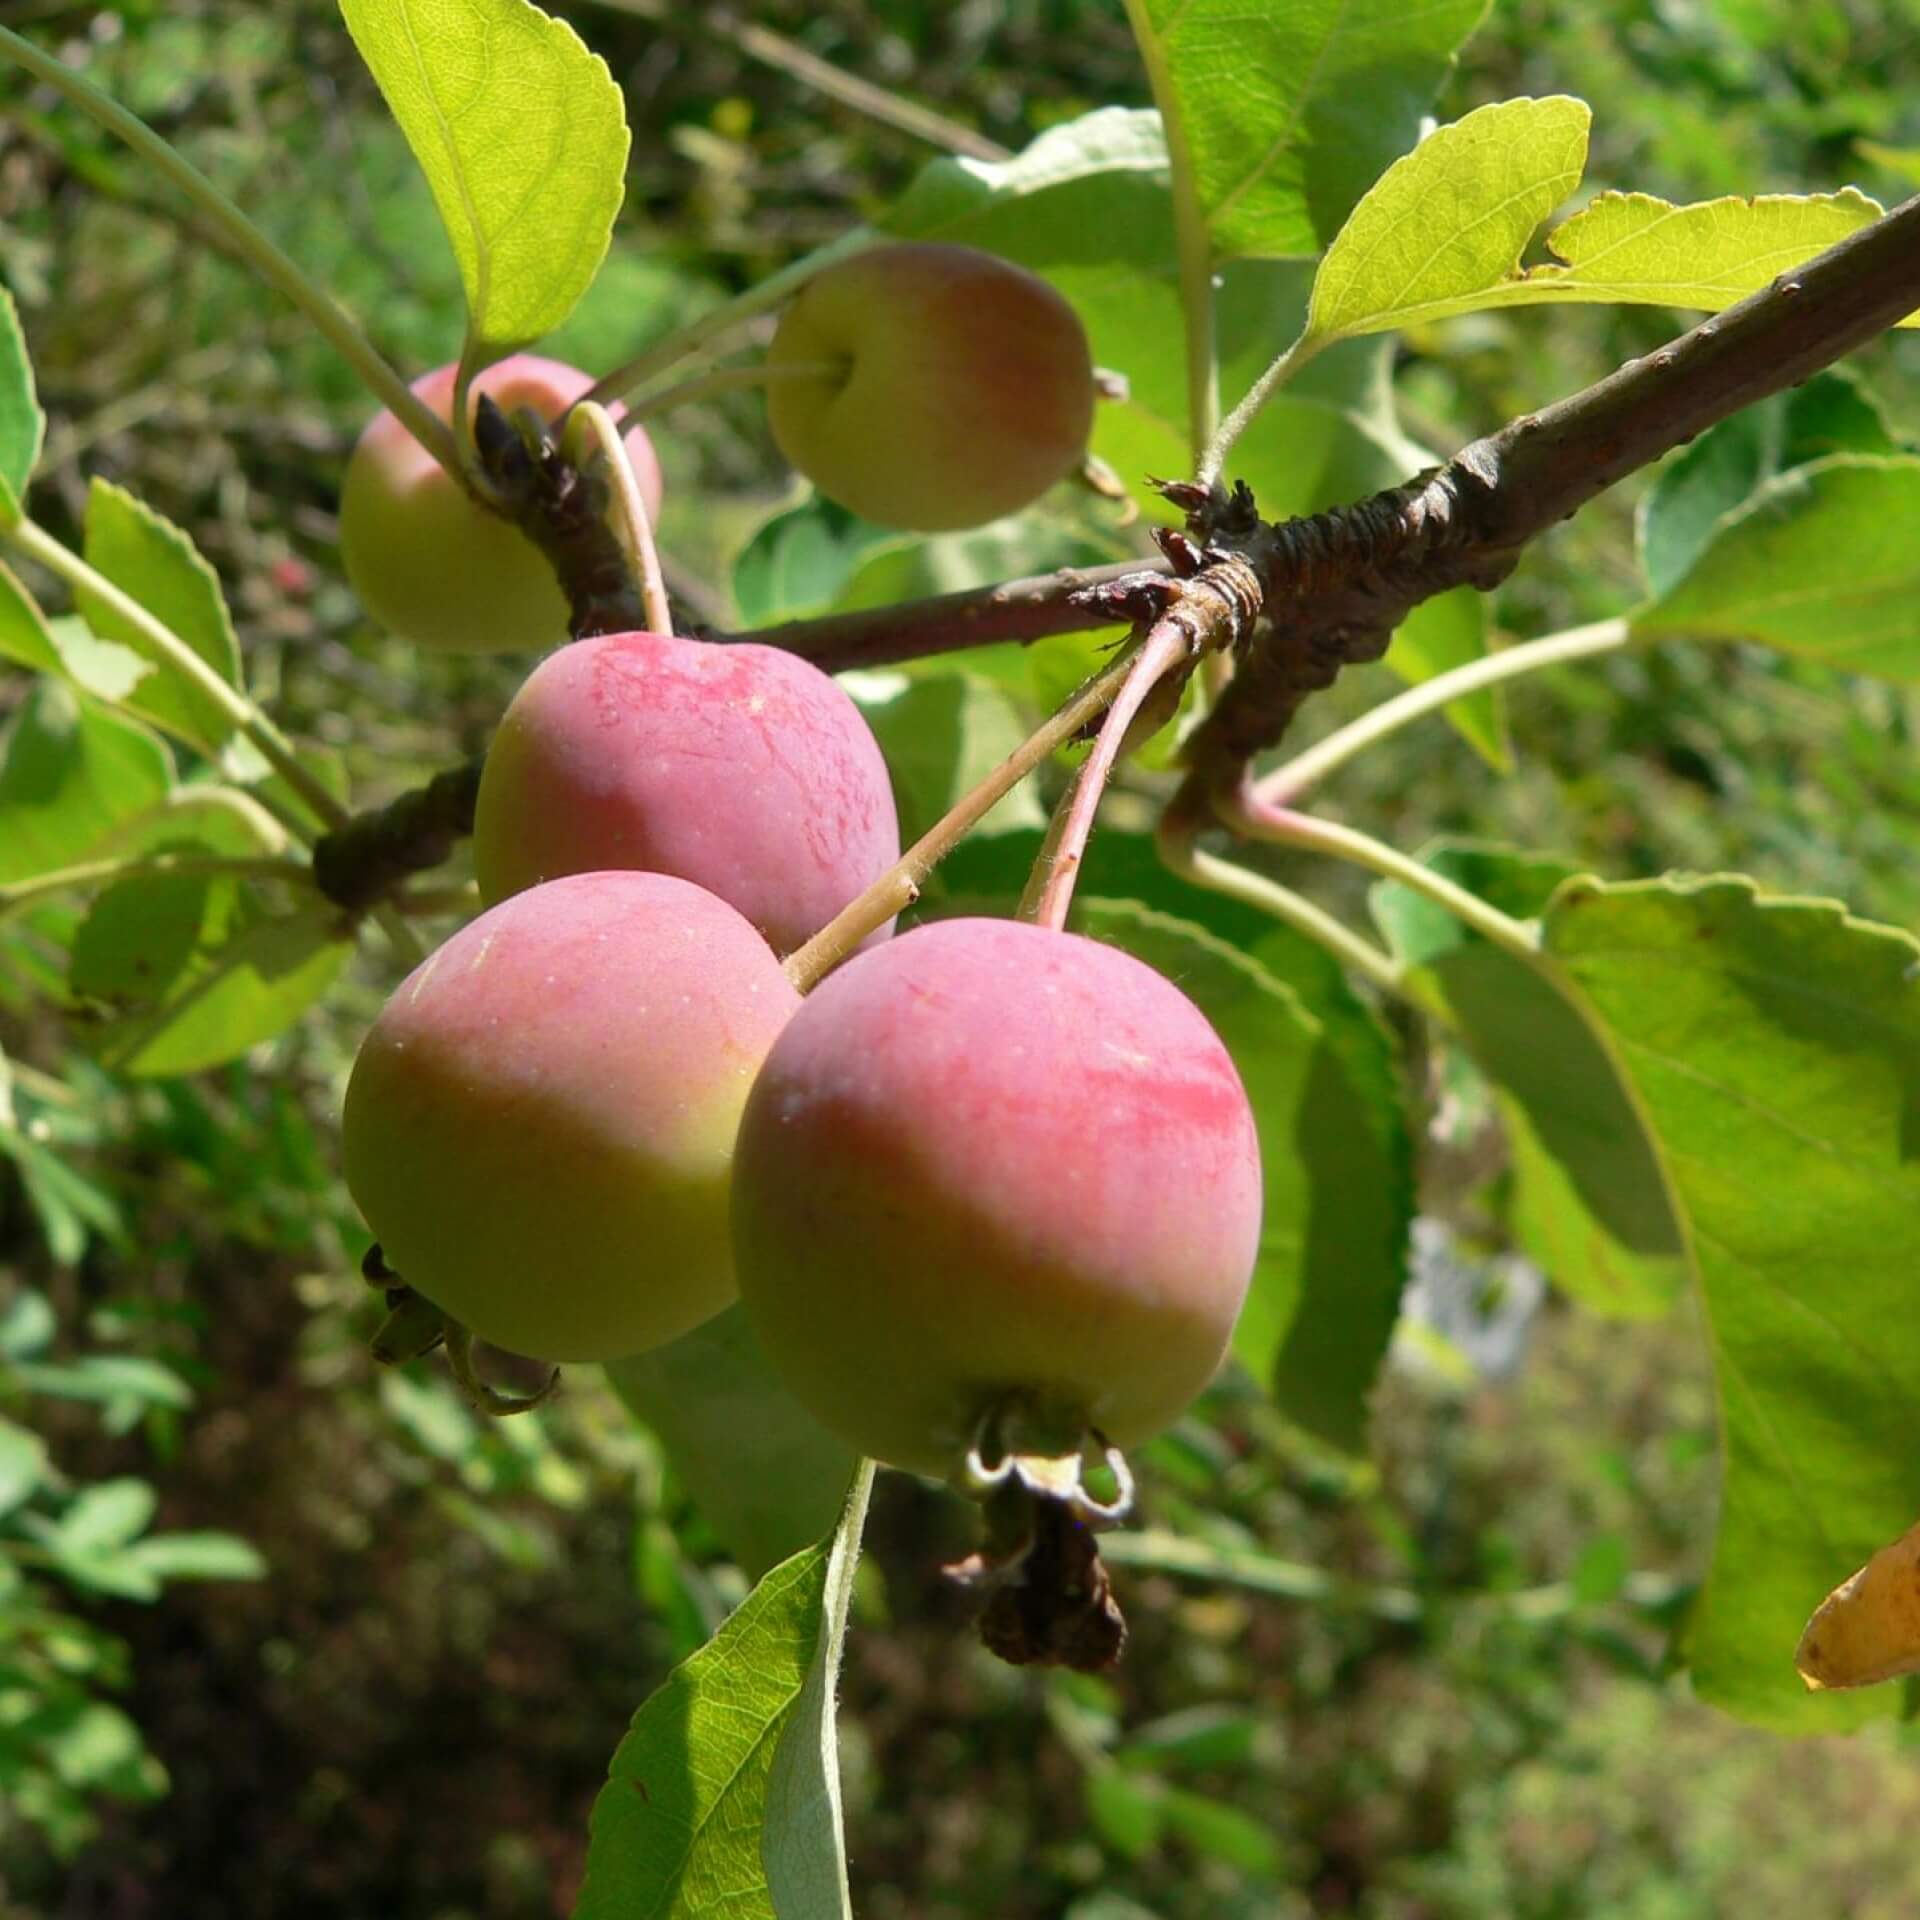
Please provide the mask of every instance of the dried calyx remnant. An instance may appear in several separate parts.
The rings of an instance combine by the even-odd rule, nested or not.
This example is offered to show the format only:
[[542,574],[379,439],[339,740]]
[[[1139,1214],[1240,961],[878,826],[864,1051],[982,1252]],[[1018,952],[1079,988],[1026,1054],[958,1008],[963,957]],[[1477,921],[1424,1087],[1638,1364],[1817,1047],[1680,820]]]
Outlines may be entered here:
[[[962,1471],[961,1490],[982,1506],[987,1537],[979,1550],[943,1570],[951,1581],[987,1595],[978,1626],[987,1649],[1012,1665],[1050,1664],[1093,1673],[1114,1667],[1123,1652],[1127,1628],[1097,1546],[1096,1533],[1124,1522],[1133,1505],[1133,1480],[1122,1453],[1094,1432],[1064,1451],[1045,1438],[1032,1445],[1016,1445],[1017,1409],[996,1409],[983,1419]],[[1100,1499],[1084,1484],[1091,1449],[1116,1489],[1110,1498]]]

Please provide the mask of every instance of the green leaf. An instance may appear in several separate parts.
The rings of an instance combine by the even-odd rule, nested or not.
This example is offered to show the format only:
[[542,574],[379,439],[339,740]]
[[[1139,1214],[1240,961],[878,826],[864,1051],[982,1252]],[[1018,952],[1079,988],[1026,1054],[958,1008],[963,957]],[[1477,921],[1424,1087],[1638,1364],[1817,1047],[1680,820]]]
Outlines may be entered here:
[[[1446,909],[1394,882],[1373,891],[1373,913],[1398,957],[1415,971],[1414,986],[1436,1004],[1490,1080],[1507,1138],[1514,1176],[1513,1225],[1523,1247],[1557,1285],[1597,1311],[1623,1317],[1663,1313],[1684,1282],[1683,1241],[1645,1120],[1593,1015],[1555,969],[1529,962],[1482,939]],[[1519,919],[1536,914],[1568,871],[1564,864],[1471,845],[1442,844],[1423,855],[1424,864]]]
[[0,1417],[0,1517],[10,1514],[35,1492],[40,1485],[46,1466],[45,1446],[38,1434],[9,1420]]
[[[1460,587],[1430,598],[1416,607],[1395,631],[1385,663],[1411,685],[1484,657],[1488,650],[1487,597],[1470,587]],[[1445,711],[1449,721],[1490,766],[1501,773],[1512,771],[1513,759],[1507,731],[1504,689],[1494,685],[1449,703]]]
[[1257,960],[1203,929],[1133,902],[1081,895],[1076,896],[1073,923],[1082,931],[1124,948],[1176,981],[1218,1031],[1245,1083],[1260,1134],[1264,1189],[1262,1237],[1255,1275],[1234,1336],[1234,1350],[1290,1417],[1336,1446],[1359,1452],[1365,1445],[1368,1396],[1397,1316],[1411,1206],[1410,1168],[1399,1114],[1360,1083],[1321,1022]]
[[1836,453],[1888,454],[1899,451],[1881,409],[1858,375],[1843,366],[1824,370],[1787,394],[1774,396],[1719,423],[1664,466],[1637,511],[1636,537],[1641,563],[1653,593],[1664,594],[1682,579],[1716,534],[1722,520],[1744,506],[1762,484],[1782,472]]
[[629,140],[621,94],[603,60],[589,51],[572,27],[522,0],[341,0],[347,26],[427,178],[458,265],[469,311],[467,363],[481,366],[549,333],[566,319],[601,267],[623,195]]
[[[1851,187],[1832,194],[1735,196],[1680,206],[1642,193],[1603,193],[1547,236],[1554,262],[1522,268],[1520,254],[1535,227],[1575,188],[1584,169],[1588,112],[1583,102],[1556,97],[1487,106],[1440,130],[1384,175],[1328,250],[1315,291],[1308,332],[1315,340],[1364,334],[1481,310],[1564,303],[1644,304],[1720,312],[1883,216],[1879,204]],[[1920,312],[1898,324],[1920,327]]]
[[733,595],[743,624],[754,628],[819,614],[833,607],[865,559],[876,552],[907,543],[912,537],[875,526],[817,495],[772,517],[757,531],[735,561],[732,578]]
[[1437,130],[1386,171],[1356,207],[1321,261],[1309,305],[1307,338],[1320,340],[1380,331],[1486,304],[1483,296],[1514,274],[1523,248],[1537,227],[1577,186],[1584,170],[1591,113],[1585,103],[1566,95],[1491,104]]
[[46,418],[38,406],[33,375],[15,301],[5,289],[0,287],[0,526],[17,525],[23,514],[27,485],[41,452]]
[[[217,576],[185,533],[128,492],[96,477],[90,485],[85,522],[84,552],[88,564],[155,616],[231,687],[242,685],[238,645]],[[149,662],[155,671],[128,695],[127,707],[206,751],[215,751],[233,732],[233,722],[218,705],[162,657],[134,626],[83,589],[75,599],[98,637],[126,647]]]
[[1827,1593],[1920,1513],[1920,1455],[1913,1446],[1914,1408],[1920,1401],[1920,1345],[1906,1337],[1920,1257],[1920,950],[1908,935],[1851,919],[1833,902],[1763,898],[1747,880],[1728,877],[1607,887],[1579,880],[1558,893],[1545,918],[1546,951],[1603,1023],[1646,1111],[1687,1227],[1687,1246],[1711,1328],[1724,1449],[1720,1522],[1710,1571],[1685,1641],[1699,1692],[1742,1717],[1787,1730],[1835,1730],[1899,1709],[1898,1694],[1806,1693],[1792,1665],[1805,1620]]
[[117,883],[97,897],[74,942],[70,977],[74,993],[105,1003],[115,1015],[95,1036],[100,1057],[120,1071],[146,1076],[183,1075],[224,1062],[285,1030],[331,986],[353,949],[341,936],[336,912],[322,901],[281,913],[266,908],[257,890],[227,876],[140,875]]
[[1288,0],[1290,4],[1250,7],[1242,0],[1130,0],[1127,9],[1186,184],[1218,257],[1309,255],[1319,252],[1378,173],[1417,138],[1420,119],[1452,65],[1456,49],[1484,18],[1488,0],[1432,0],[1411,9],[1399,0]]
[[1202,1771],[1240,1768],[1254,1755],[1263,1724],[1257,1715],[1238,1707],[1207,1704],[1177,1711],[1136,1727],[1112,1757],[1122,1766],[1152,1770],[1173,1767]]
[[126,1546],[146,1530],[158,1505],[153,1486],[136,1478],[118,1478],[87,1488],[68,1506],[59,1523],[58,1534],[62,1548],[76,1553]]
[[134,1544],[129,1552],[141,1569],[160,1581],[179,1580],[230,1581],[263,1579],[268,1570],[266,1561],[251,1544],[231,1534],[208,1531],[164,1533],[147,1537]]
[[16,714],[0,749],[0,884],[31,879],[90,859],[124,826],[162,803],[173,784],[171,758],[164,744],[137,722],[97,707],[60,682],[45,680],[34,686]]
[[[902,845],[911,845],[975,785],[1022,744],[1031,729],[1022,709],[999,687],[976,674],[948,671],[912,677],[901,675],[862,675],[850,686],[885,756],[899,812]],[[1044,825],[1044,811],[1029,782],[1008,795],[988,817],[987,831]]]
[[[820,1770],[833,1773],[828,1736],[837,1659],[872,1469],[863,1463],[835,1538],[801,1552],[770,1571],[706,1646],[683,1662],[635,1715],[592,1812],[586,1873],[573,1920],[696,1920],[724,1912],[732,1920],[838,1920],[845,1911],[836,1791],[820,1782],[798,1743],[818,1743]],[[787,1830],[776,1834],[768,1822],[771,1800],[775,1811]],[[788,1895],[776,1910],[776,1885]],[[783,1753],[790,1732],[797,1748]]]
[[37,1362],[15,1365],[15,1379],[29,1392],[102,1404],[124,1402],[183,1410],[192,1404],[192,1394],[180,1376],[161,1363],[135,1355],[95,1354],[68,1365]]
[[1106,1844],[1129,1861],[1145,1859],[1159,1843],[1163,1827],[1161,1799],[1151,1783],[1141,1783],[1110,1762],[1089,1767],[1082,1778],[1089,1824]]
[[630,1411],[655,1432],[708,1525],[753,1578],[825,1534],[839,1511],[856,1461],[850,1449],[824,1430],[791,1396],[767,1363],[741,1307],[736,1304],[665,1347],[607,1365],[607,1378]]
[[1920,551],[1910,534],[1920,507],[1920,457],[1840,454],[1793,469],[1762,485],[1743,507],[1721,521],[1682,575],[1631,618],[1636,636],[1682,635],[1755,642],[1818,660],[1826,665],[1901,680],[1920,678]]

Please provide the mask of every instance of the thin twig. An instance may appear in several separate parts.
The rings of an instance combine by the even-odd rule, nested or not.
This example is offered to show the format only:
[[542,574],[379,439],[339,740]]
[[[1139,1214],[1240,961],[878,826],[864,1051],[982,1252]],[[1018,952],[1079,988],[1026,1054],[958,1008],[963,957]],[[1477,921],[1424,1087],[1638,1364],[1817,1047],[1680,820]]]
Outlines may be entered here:
[[1147,698],[1175,667],[1191,659],[1191,639],[1179,624],[1167,620],[1157,624],[1132,659],[1130,672],[1102,721],[1095,744],[1055,810],[1017,910],[1017,917],[1056,931],[1064,929],[1080,869],[1105,788],[1129,730]]

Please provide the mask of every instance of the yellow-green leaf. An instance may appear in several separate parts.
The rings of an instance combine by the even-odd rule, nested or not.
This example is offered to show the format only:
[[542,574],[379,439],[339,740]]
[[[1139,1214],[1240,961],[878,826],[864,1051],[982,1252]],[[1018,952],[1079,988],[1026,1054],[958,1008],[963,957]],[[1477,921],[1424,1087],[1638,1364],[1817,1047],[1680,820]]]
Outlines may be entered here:
[[1484,107],[1437,131],[1386,171],[1356,207],[1320,263],[1309,307],[1307,337],[1321,341],[1373,332],[1487,303],[1479,296],[1514,276],[1523,247],[1540,224],[1576,187],[1584,170],[1591,113],[1585,102],[1566,96],[1508,101]]
[[340,0],[348,28],[428,179],[459,268],[469,307],[468,360],[476,366],[498,358],[558,327],[593,280],[608,249],[613,219],[622,200],[629,138],[620,91],[603,63],[569,26],[523,0]]
[[[1498,305],[1569,301],[1657,304],[1719,312],[1883,216],[1884,208],[1863,193],[1851,188],[1830,195],[1731,197],[1679,206],[1642,193],[1606,193],[1558,227],[1549,238],[1549,247],[1564,264],[1536,267],[1502,290]],[[1900,324],[1920,325],[1920,311]]]

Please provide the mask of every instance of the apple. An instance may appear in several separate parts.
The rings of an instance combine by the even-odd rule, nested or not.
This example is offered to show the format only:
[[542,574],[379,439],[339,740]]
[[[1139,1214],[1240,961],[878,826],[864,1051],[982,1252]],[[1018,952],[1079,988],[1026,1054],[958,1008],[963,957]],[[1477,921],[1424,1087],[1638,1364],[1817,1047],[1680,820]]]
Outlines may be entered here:
[[1083,457],[1094,414],[1093,372],[1087,338],[1073,307],[1044,281],[999,257],[970,247],[903,242],[874,248],[833,264],[808,281],[785,312],[767,354],[767,367],[818,364],[832,371],[768,381],[770,429],[783,454],[830,499],[879,524],[932,532],[975,526],[1023,508],[1074,469]]
[[1229,1055],[1198,1009],[1171,983],[1129,954],[1080,936],[1004,920],[961,918],[923,926],[856,956],[814,990],[774,1042],[743,1113],[733,1172],[733,1237],[741,1300],[772,1366],[815,1417],[865,1454],[930,1476],[952,1478],[994,1415],[1072,1446],[1092,1431],[1123,1447],[1166,1427],[1208,1382],[1220,1363],[1252,1272],[1260,1236],[1261,1172],[1251,1107]]
[[493,902],[563,873],[631,867],[677,875],[717,894],[748,919],[783,956],[800,946],[898,859],[898,823],[885,760],[857,706],[831,678],[795,655],[756,645],[719,645],[639,632],[589,638],[562,648],[540,663],[512,701],[489,749],[479,789],[473,847],[482,898]]
[[609,1360],[663,1345],[720,1311],[736,1296],[727,1220],[733,1136],[756,1069],[799,1000],[765,941],[725,902],[679,878],[635,871],[577,874],[516,895],[475,919],[423,962],[393,994],[361,1045],[344,1099],[343,1140],[347,1184],[392,1268],[408,1285],[489,1342],[549,1362]]
[[[569,607],[547,558],[516,527],[477,503],[415,439],[390,411],[383,410],[362,433],[347,466],[340,509],[340,541],[346,572],[368,613],[383,626],[418,645],[440,651],[545,650],[569,635]],[[525,353],[502,360],[476,376],[474,394],[487,393],[505,412],[526,407],[549,422],[590,389],[593,377],[561,362]],[[626,447],[650,516],[658,513],[662,486],[659,462],[646,433],[637,426],[624,435]],[[411,390],[444,420],[451,420],[456,367],[449,364],[419,378]]]

